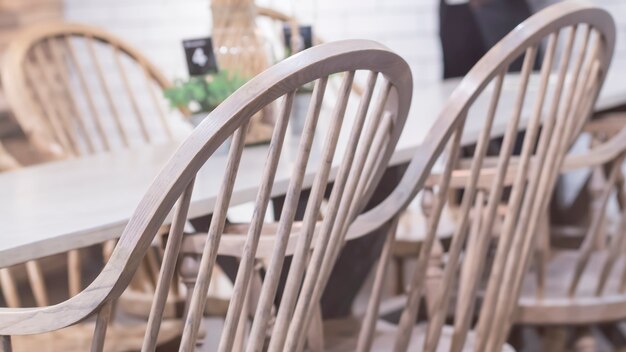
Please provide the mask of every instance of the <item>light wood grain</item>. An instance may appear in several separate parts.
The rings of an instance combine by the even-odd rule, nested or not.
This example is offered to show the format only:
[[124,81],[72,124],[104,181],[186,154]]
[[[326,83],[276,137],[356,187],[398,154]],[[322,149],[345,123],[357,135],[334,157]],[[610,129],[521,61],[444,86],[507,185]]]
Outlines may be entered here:
[[[236,292],[245,292],[253,265],[245,265],[245,257],[252,263],[255,256],[256,246],[262,225],[263,213],[272,191],[282,143],[291,113],[291,99],[296,89],[305,83],[337,73],[348,72],[347,77],[353,76],[355,70],[368,70],[384,76],[394,93],[392,99],[380,101],[387,111],[393,112],[393,123],[389,126],[388,135],[377,150],[369,155],[379,160],[365,177],[373,185],[381,172],[390,159],[407,117],[412,91],[411,74],[405,61],[379,44],[368,41],[344,41],[319,46],[303,52],[269,69],[249,82],[214,111],[180,147],[176,154],[151,185],[123,233],[102,273],[82,292],[57,305],[32,309],[0,310],[0,334],[7,335],[45,332],[72,325],[91,315],[106,316],[106,307],[121,295],[140,264],[155,235],[178,199],[203,165],[226,138],[237,131],[236,148],[231,148],[232,166],[238,166],[243,136],[248,121],[260,108],[280,97],[285,97],[282,118],[278,121],[268,155],[262,158],[266,164],[258,191],[257,214],[250,228],[243,256],[244,261],[239,267],[249,275],[239,275],[235,283],[235,295],[243,304],[246,295]],[[190,309],[183,335],[183,350],[191,349],[184,341],[194,342],[193,336],[197,335],[197,324],[192,324],[197,313]],[[237,327],[241,308],[234,299],[229,308],[231,326]],[[233,184],[230,178],[225,181],[223,210],[229,207]],[[355,145],[351,151],[339,154],[347,172],[357,149]],[[351,206],[355,198],[362,204],[361,194],[352,194],[348,198],[337,192],[335,198]],[[223,349],[228,350],[232,344],[233,330],[223,329]],[[196,284],[192,298],[203,302],[206,291]],[[350,173],[347,184],[358,184],[361,173]],[[348,78],[345,84],[344,101],[348,100],[352,79]],[[329,173],[335,156],[333,152],[324,162]],[[355,124],[352,141],[356,141],[362,128]],[[343,232],[347,231],[346,218],[337,224]],[[365,119],[368,103],[364,102],[360,115]],[[374,130],[380,119],[364,125]],[[150,332],[147,339],[154,340],[156,335]],[[345,106],[337,111],[339,116],[345,112]],[[250,344],[247,349],[255,349],[260,346]],[[328,249],[320,246],[321,256]],[[306,169],[297,169],[297,173],[304,174]],[[308,148],[303,148],[301,153],[307,153]],[[340,135],[331,129],[337,139]],[[219,225],[210,226],[219,230]],[[208,241],[209,253],[212,244]],[[326,180],[319,185],[325,187]]]
[[[37,145],[42,152],[58,157],[81,155],[110,150],[117,145],[128,147],[132,144],[152,142],[158,134],[165,135],[165,139],[171,138],[171,126],[174,122],[166,120],[163,113],[163,101],[159,101],[153,92],[154,86],[164,89],[170,87],[170,83],[158,69],[142,54],[120,38],[95,27],[81,24],[54,22],[30,27],[21,32],[8,48],[2,66],[3,87],[9,104],[20,126],[29,138],[39,138]],[[131,84],[130,73],[140,76],[145,76],[150,89],[142,90]],[[127,94],[118,94],[112,91],[111,82],[114,78],[119,80]],[[159,111],[160,120],[146,121],[144,115],[152,115],[152,111]],[[131,108],[128,117],[122,115],[123,100],[127,100]],[[103,57],[112,56],[112,66],[104,68]],[[46,121],[57,127],[53,130],[45,131]],[[152,107],[138,104],[139,100],[152,103]],[[190,113],[184,108],[179,111],[185,116]],[[88,131],[87,125],[92,125],[95,131]],[[137,125],[136,132],[131,127],[132,122]],[[38,99],[32,99],[34,90]],[[61,145],[52,146],[56,140]],[[160,127],[161,133],[155,133]]]

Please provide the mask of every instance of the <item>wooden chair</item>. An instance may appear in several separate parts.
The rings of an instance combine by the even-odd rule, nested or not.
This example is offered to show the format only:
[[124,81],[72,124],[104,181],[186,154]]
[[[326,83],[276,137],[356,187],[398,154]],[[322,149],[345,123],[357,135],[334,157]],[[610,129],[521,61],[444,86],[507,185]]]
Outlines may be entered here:
[[[626,151],[626,131],[623,121],[608,118],[594,121],[584,130],[591,132],[609,131],[609,138],[601,143],[590,147],[588,151],[574,154],[566,160],[562,174],[587,170],[591,178],[596,180],[590,185],[602,187],[593,192],[599,195],[593,198],[591,206],[591,221],[581,238],[570,236],[567,247],[560,245],[563,241],[556,242],[552,231],[541,231],[537,259],[524,279],[519,304],[515,316],[515,323],[525,326],[540,326],[544,331],[544,348],[553,351],[565,350],[569,340],[574,342],[576,350],[593,351],[600,349],[597,343],[590,334],[591,328],[600,326],[604,332],[621,332],[610,325],[626,318],[626,286],[624,244],[626,220],[624,178],[622,167]],[[576,334],[568,337],[571,328]]]
[[[29,141],[46,160],[77,157],[119,149],[138,147],[145,144],[181,139],[191,131],[193,127],[180,117],[189,113],[182,108],[178,117],[168,112],[160,92],[171,85],[160,71],[137,50],[123,40],[98,28],[81,24],[58,22],[28,27],[18,34],[5,53],[2,69],[2,84],[13,115]],[[149,250],[143,267],[138,272],[138,276],[121,305],[133,313],[140,313],[146,295],[150,296],[155,293],[145,292],[145,288],[152,287],[157,278],[150,277],[158,264],[158,247]],[[28,281],[37,306],[48,306],[50,299],[41,264],[36,260],[25,263]],[[69,279],[68,295],[73,296],[82,289],[83,255],[77,251],[68,252],[66,269]],[[19,280],[13,272],[16,268],[2,268],[0,278],[5,302],[11,307],[19,307],[21,303],[16,294]]]
[[[239,171],[245,133],[251,117],[267,104],[279,99],[281,107],[256,199],[256,209],[242,247],[229,247],[242,259],[220,342],[222,350],[230,351],[235,343],[235,336],[248,300],[249,282],[257,254],[271,253],[249,337],[246,341],[249,348],[260,348],[265,337],[279,274],[286,253],[294,253],[290,273],[291,279],[276,324],[299,325],[304,323],[303,307],[308,297],[319,289],[315,281],[328,272],[318,270],[328,255],[335,254],[348,228],[380,178],[397,142],[407,116],[412,92],[411,74],[406,62],[380,45],[369,41],[343,41],[319,46],[303,52],[278,64],[254,78],[217,108],[189,137],[150,187],[127,226],[102,273],[81,293],[57,305],[37,308],[0,309],[0,332],[3,350],[10,350],[12,341],[17,346],[21,335],[45,333],[73,325],[92,316],[96,324],[91,350],[102,351],[113,303],[128,285],[153,239],[173,208],[174,212],[143,350],[154,350],[165,304],[181,245],[196,175],[206,160],[232,134],[233,139],[219,197],[215,206],[195,285],[187,311],[181,350],[191,350],[195,344],[208,285],[219,248],[227,248],[221,235],[236,177],[245,177],[245,172]],[[311,81],[315,82],[314,100],[309,111],[305,130],[300,140],[292,179],[287,189],[286,205],[270,248],[261,247],[259,242],[265,213],[271,193],[274,174],[278,165],[291,111],[291,105],[296,89]],[[316,166],[311,200],[300,232],[292,233],[294,203],[298,200],[315,135],[323,134],[321,156]],[[343,83],[332,114],[325,124],[318,124],[328,75],[343,74]],[[368,85],[353,118],[344,118],[354,75],[367,74]],[[331,210],[321,223],[317,223],[317,215],[331,170],[337,170],[333,194],[328,205]],[[270,340],[279,345],[297,335],[285,335],[286,330],[275,328],[276,337]],[[341,132],[349,136],[345,149],[336,152]],[[305,288],[300,292],[300,279],[305,279]],[[309,255],[311,261],[305,273],[305,266]],[[294,304],[297,314],[291,318]],[[349,172],[356,168],[363,172]]]
[[[183,130],[187,133],[191,130],[186,124],[167,113],[160,92],[171,85],[157,68],[137,50],[120,38],[98,28],[81,24],[58,22],[28,27],[18,35],[8,48],[3,61],[2,72],[2,82],[8,103],[18,123],[29,140],[43,153],[51,158],[73,157],[172,139]],[[181,113],[186,116],[189,112],[183,109]]]
[[[614,22],[608,13],[584,2],[568,1],[550,7],[530,18],[512,32],[482,58],[460,84],[425,141],[424,146],[413,159],[399,188],[404,191],[390,197],[378,207],[392,209],[410,200],[404,194],[414,194],[423,186],[432,185],[434,201],[429,216],[425,238],[421,246],[398,327],[376,320],[380,295],[373,293],[364,321],[370,328],[362,331],[357,342],[340,346],[337,350],[345,350],[355,346],[360,350],[451,350],[497,351],[503,347],[516,316],[516,308],[524,277],[533,256],[550,197],[566,153],[590,115],[613,53],[615,34]],[[442,212],[451,201],[458,202],[457,219],[451,241],[444,256],[439,255],[437,236]],[[459,156],[465,126],[479,123],[482,127],[470,160],[461,160]],[[487,147],[496,128],[505,135],[494,157],[486,157]],[[435,171],[429,171],[433,161],[426,157],[445,146],[448,152]],[[521,75],[506,76],[508,65],[521,56],[524,63]],[[386,274],[385,261],[381,261],[375,279],[375,292],[379,292]],[[501,93],[505,88],[514,109],[498,109],[499,101],[507,98]],[[538,78],[530,74],[537,59],[542,63]],[[428,294],[433,298],[419,315],[420,305]],[[435,284],[426,279],[434,268],[439,278]],[[515,143],[521,143],[520,155],[512,155]],[[451,200],[450,189],[463,189]],[[433,269],[432,257],[442,258]],[[389,258],[390,244],[381,257]],[[542,58],[538,58],[539,48],[545,48]],[[520,129],[525,131],[521,142],[518,136]],[[441,137],[453,134],[451,140]]]

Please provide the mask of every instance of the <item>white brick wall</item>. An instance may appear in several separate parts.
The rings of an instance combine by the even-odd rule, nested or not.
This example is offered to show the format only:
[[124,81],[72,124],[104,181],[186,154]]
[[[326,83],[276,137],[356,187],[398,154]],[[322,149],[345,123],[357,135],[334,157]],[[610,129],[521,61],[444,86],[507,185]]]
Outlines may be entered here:
[[[421,84],[437,80],[441,76],[440,49],[438,38],[438,0],[258,0],[259,4],[273,7],[295,15],[304,23],[312,23],[317,34],[327,40],[354,38],[367,38],[382,42],[400,54],[412,65],[416,83]],[[123,37],[142,51],[171,78],[184,76],[186,71],[180,41],[184,38],[204,36],[210,33],[211,19],[208,0],[65,0],[65,15],[68,20],[85,22],[102,27]],[[593,0],[598,4],[607,8],[613,13],[618,23],[618,42],[617,55],[626,59],[626,0]]]

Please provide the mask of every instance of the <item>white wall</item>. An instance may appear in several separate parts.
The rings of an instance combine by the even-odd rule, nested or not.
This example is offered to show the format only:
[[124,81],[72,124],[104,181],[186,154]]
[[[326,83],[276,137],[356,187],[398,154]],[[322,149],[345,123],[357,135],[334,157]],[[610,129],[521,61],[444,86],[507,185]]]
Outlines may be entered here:
[[[354,38],[366,38],[380,41],[403,56],[413,67],[416,85],[435,81],[441,76],[440,49],[438,38],[438,0],[258,0],[259,4],[270,6],[295,15],[305,23],[312,23],[317,34],[326,40]],[[85,22],[102,27],[121,36],[136,46],[171,78],[184,76],[186,72],[180,39],[205,36],[210,33],[211,19],[208,0],[65,0],[65,15],[68,20]],[[618,58],[626,58],[626,0],[592,0],[613,13],[618,23]]]

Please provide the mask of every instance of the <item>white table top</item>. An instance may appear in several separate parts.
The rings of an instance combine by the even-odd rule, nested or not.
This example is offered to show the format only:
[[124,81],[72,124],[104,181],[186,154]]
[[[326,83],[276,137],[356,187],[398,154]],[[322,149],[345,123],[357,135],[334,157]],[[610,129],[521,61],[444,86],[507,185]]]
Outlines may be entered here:
[[[142,147],[129,151],[104,154],[78,159],[49,163],[0,174],[0,268],[32,259],[102,242],[119,236],[136,206],[151,182],[176,149],[178,142],[152,146]],[[410,160],[450,95],[460,80],[450,80],[429,86],[416,88],[409,118],[392,160],[396,164]],[[210,213],[218,191],[219,179],[209,176],[224,169],[226,159],[223,154],[210,159],[197,178],[190,214],[194,216]],[[265,156],[267,146],[258,146],[245,149],[241,165],[247,171],[239,176],[235,188],[232,204],[240,204],[254,199]],[[615,62],[613,66],[619,68],[609,76],[597,105],[597,109],[605,109],[626,103],[626,87],[621,81],[626,74]],[[281,160],[272,192],[276,195],[284,194],[291,174],[292,161],[289,157]],[[507,86],[509,79],[505,80],[500,107],[505,112],[513,103],[513,94],[505,94],[514,87],[515,76]],[[479,119],[466,127],[465,142],[471,142],[481,126]],[[313,168],[304,183],[308,186],[312,183]],[[313,151],[312,161],[317,160]],[[501,129],[496,122],[495,130]]]

